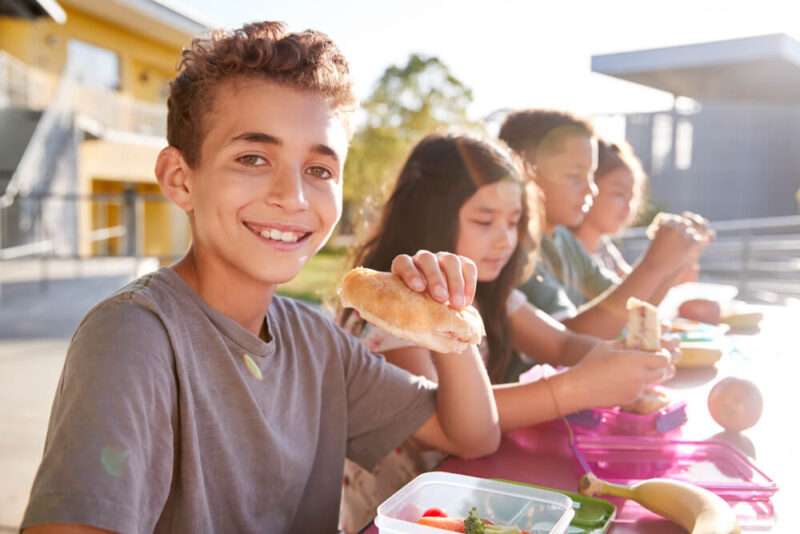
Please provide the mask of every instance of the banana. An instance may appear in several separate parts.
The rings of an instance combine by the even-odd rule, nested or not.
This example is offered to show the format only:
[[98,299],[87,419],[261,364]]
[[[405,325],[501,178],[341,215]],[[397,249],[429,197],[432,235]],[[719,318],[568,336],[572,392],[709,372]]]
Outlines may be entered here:
[[649,510],[680,525],[692,534],[739,534],[740,530],[733,510],[723,499],[710,491],[682,481],[658,478],[646,480],[632,486],[613,484],[599,479],[591,473],[586,473],[578,483],[581,494],[592,496],[596,495],[618,497],[634,500]]

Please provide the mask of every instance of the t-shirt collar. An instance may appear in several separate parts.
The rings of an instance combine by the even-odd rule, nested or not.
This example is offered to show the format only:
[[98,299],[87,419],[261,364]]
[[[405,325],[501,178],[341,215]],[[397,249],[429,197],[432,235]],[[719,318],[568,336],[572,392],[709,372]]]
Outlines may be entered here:
[[273,321],[271,321],[269,311],[265,317],[268,331],[271,337],[270,341],[266,342],[223,313],[213,308],[173,269],[169,267],[163,267],[158,272],[174,287],[193,301],[222,333],[251,356],[264,357],[271,355],[275,350],[275,336],[276,328]]

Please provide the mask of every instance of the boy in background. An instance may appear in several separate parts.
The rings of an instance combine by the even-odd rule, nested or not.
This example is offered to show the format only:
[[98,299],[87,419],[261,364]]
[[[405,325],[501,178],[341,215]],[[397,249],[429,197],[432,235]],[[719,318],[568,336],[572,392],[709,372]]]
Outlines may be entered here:
[[540,262],[534,275],[520,287],[531,303],[565,324],[570,330],[607,339],[613,338],[620,334],[627,321],[626,302],[632,296],[657,305],[670,287],[679,281],[712,237],[705,220],[693,214],[662,216],[650,246],[628,275],[621,279],[616,274],[598,266],[569,228],[579,225],[598,191],[593,178],[597,160],[595,134],[589,122],[566,112],[532,109],[509,113],[500,129],[499,138],[504,141],[523,159],[530,177],[543,192],[545,218],[541,246]]
[[[177,264],[143,277],[94,307],[82,321],[72,339],[54,402],[44,452],[22,525],[26,532],[330,532],[336,530],[344,457],[348,456],[368,468],[411,435],[424,446],[467,457],[489,454],[499,445],[497,413],[483,364],[474,346],[463,354],[438,356],[439,387],[383,361],[325,317],[297,301],[274,296],[276,285],[291,280],[328,239],[341,213],[342,171],[350,135],[349,121],[355,105],[346,59],[328,37],[318,32],[288,33],[283,24],[265,22],[197,39],[184,51],[178,77],[172,82],[168,104],[168,146],[159,155],[155,170],[162,192],[189,215],[193,237],[191,249]],[[475,291],[476,265],[456,255],[422,252],[396,257],[391,269],[410,286],[458,309],[471,303]]]

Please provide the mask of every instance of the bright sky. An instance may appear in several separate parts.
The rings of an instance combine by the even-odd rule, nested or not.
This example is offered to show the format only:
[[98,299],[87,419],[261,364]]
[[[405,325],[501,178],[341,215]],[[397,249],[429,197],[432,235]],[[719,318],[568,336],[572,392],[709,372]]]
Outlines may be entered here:
[[404,64],[410,53],[438,56],[460,80],[473,90],[474,103],[469,115],[476,119],[502,108],[544,107],[566,109],[586,114],[667,109],[673,104],[671,95],[590,72],[591,55],[782,32],[798,38],[800,34],[800,3],[796,0],[472,0],[406,0],[402,1],[368,0],[287,0],[279,3],[266,0],[178,0],[217,26],[235,27],[252,20],[283,20],[292,30],[317,29],[329,34],[349,58],[360,97],[366,97],[385,68],[392,64]]

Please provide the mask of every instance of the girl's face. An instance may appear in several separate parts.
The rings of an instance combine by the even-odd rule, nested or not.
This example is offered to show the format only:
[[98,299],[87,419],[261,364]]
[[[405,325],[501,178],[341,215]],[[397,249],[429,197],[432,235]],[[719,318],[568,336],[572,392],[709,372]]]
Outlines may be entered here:
[[580,224],[592,203],[592,198],[598,192],[593,180],[595,164],[594,149],[590,138],[579,135],[571,135],[562,140],[560,149],[556,153],[538,155],[535,180],[544,194],[545,212],[545,233],[552,233],[554,226],[559,225],[571,227]]
[[478,271],[478,280],[482,282],[492,281],[497,278],[516,248],[518,241],[519,223],[522,212],[522,196],[520,184],[509,181],[502,181],[482,186],[459,209],[459,224],[455,253],[472,259],[476,263]]
[[627,167],[620,167],[606,174],[597,182],[598,194],[595,198],[592,206],[586,216],[584,224],[590,225],[598,230],[603,234],[616,234],[624,227],[630,215],[634,189],[634,176]]

